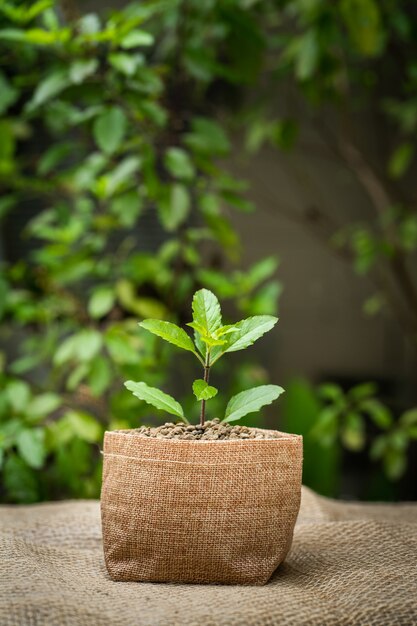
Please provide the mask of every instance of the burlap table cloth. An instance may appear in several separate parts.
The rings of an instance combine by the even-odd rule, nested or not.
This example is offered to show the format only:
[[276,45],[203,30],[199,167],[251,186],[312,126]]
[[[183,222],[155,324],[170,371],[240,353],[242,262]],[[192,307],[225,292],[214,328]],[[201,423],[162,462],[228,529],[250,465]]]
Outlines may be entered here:
[[28,506],[0,506],[0,626],[333,626],[411,626],[417,624],[417,505],[372,505],[343,503],[322,498],[303,487],[301,507],[291,552],[267,585],[255,587],[112,582],[107,573],[103,557],[99,503],[94,501],[63,502]]
[[108,572],[113,580],[122,581],[246,584],[265,584],[289,551],[300,503],[303,449],[301,436],[275,431],[268,431],[274,439],[207,441],[170,440],[145,437],[132,430],[105,432],[103,475],[101,498],[104,552]]

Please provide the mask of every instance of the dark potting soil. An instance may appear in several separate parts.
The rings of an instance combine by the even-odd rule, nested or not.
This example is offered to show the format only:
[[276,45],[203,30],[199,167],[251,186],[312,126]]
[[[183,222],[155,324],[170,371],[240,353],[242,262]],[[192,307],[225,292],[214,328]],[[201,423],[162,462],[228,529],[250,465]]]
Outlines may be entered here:
[[137,429],[133,429],[131,433],[155,438],[164,439],[199,440],[226,440],[249,439],[272,439],[278,436],[271,432],[239,425],[223,424],[217,418],[206,422],[204,426],[196,425],[189,425],[182,422],[175,423],[167,423],[158,427],[149,427],[143,426]]

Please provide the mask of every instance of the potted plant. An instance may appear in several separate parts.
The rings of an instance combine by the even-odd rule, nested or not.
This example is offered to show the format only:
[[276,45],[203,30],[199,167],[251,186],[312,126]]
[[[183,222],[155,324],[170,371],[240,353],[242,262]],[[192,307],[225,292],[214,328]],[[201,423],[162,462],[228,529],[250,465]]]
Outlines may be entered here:
[[236,421],[278,398],[284,389],[275,385],[263,385],[239,393],[229,400],[223,419],[206,419],[206,403],[218,393],[209,383],[210,369],[228,353],[246,348],[276,325],[277,318],[268,315],[254,316],[232,325],[223,325],[219,303],[215,295],[202,288],[193,297],[193,320],[189,325],[194,331],[194,342],[185,330],[170,322],[159,320],[143,320],[140,326],[178,347],[193,353],[203,367],[203,376],[193,382],[193,392],[201,404],[200,423],[194,426],[189,423],[180,404],[167,394],[142,382],[127,381],[125,385],[136,397],[175,416],[175,422],[159,427],[105,432],[101,505],[104,551],[107,568],[112,580],[167,582],[250,584],[265,584],[289,551],[300,502],[302,463],[302,438],[297,435],[235,425]]

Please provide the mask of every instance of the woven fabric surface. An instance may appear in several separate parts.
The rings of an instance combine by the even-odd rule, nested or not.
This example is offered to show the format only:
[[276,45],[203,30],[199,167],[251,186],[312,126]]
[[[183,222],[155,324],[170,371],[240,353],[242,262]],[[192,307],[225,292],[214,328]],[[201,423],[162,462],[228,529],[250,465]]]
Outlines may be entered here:
[[123,581],[246,584],[265,584],[288,553],[300,504],[302,461],[302,440],[300,436],[270,431],[275,438],[259,440],[203,441],[169,440],[142,437],[133,431],[114,431],[105,433],[103,479],[101,503],[105,560],[109,573],[114,580]]
[[412,626],[417,624],[417,505],[379,505],[343,503],[323,498],[303,487],[300,514],[297,522],[291,552],[267,585],[254,587],[149,583],[114,583],[107,574],[103,557],[99,503],[94,501],[61,502],[27,506],[0,506],[0,626],[357,626]]

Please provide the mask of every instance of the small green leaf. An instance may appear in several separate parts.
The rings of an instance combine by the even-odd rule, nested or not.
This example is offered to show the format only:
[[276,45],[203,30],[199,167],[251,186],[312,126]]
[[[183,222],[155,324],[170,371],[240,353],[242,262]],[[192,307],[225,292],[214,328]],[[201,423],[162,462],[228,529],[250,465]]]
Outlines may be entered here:
[[272,329],[279,319],[275,317],[267,315],[256,316],[250,317],[233,325],[239,329],[227,336],[227,343],[222,353],[238,351],[247,348],[266,333]]
[[317,391],[320,398],[333,402],[336,402],[344,399],[343,390],[339,385],[332,383],[324,383],[317,388]]
[[47,174],[57,166],[74,148],[73,144],[69,142],[64,142],[55,144],[44,153],[39,160],[38,169],[39,174],[43,175]]
[[341,436],[342,441],[346,448],[353,451],[358,451],[364,448],[365,440],[365,429],[363,419],[358,413],[352,411],[345,416]]
[[222,127],[213,120],[202,117],[195,117],[192,121],[192,131],[185,136],[185,142],[191,149],[203,154],[211,155],[224,156],[230,151],[230,143]]
[[400,420],[400,424],[405,427],[408,427],[417,426],[417,408],[413,408],[406,411],[401,415]]
[[193,322],[201,327],[204,331],[204,336],[211,336],[222,324],[221,312],[220,305],[216,296],[210,291],[206,289],[201,289],[194,294],[192,303],[193,317]]
[[175,177],[180,179],[191,180],[195,174],[194,166],[187,153],[182,148],[172,147],[165,152],[165,164],[169,172]]
[[23,459],[18,457],[15,453],[6,458],[3,471],[4,484],[8,498],[15,502],[24,503],[36,502],[39,498],[39,491],[38,484],[36,480],[35,474]]
[[6,396],[8,403],[15,412],[18,413],[24,412],[27,408],[31,397],[31,393],[29,385],[25,381],[21,380],[14,380],[9,382],[6,388]]
[[152,319],[146,319],[139,323],[141,327],[162,338],[166,341],[183,349],[191,352],[196,353],[194,343],[184,330],[171,322]]
[[214,332],[214,336],[217,338],[221,337],[226,334],[230,334],[231,333],[239,330],[239,329],[236,325],[232,324],[230,325],[226,325],[219,328]]
[[348,393],[348,397],[352,399],[357,401],[361,401],[374,395],[377,391],[377,386],[373,383],[363,383],[356,386],[351,389]]
[[116,197],[112,202],[110,206],[110,210],[112,214],[116,215],[122,226],[131,228],[135,223],[137,219],[141,214],[143,207],[143,200],[136,190],[132,191],[128,191]]
[[45,103],[65,89],[69,84],[68,71],[60,69],[54,72],[49,75],[42,81],[38,85],[32,99],[27,106],[28,110],[31,110]]
[[325,447],[329,447],[333,445],[337,439],[338,427],[339,409],[334,406],[327,406],[320,412],[318,420],[310,432],[311,437],[318,441]]
[[57,350],[54,356],[54,363],[59,366],[71,360],[82,362],[91,360],[99,351],[102,345],[102,338],[101,333],[93,329],[84,329],[79,332],[71,336],[64,340]]
[[184,419],[184,413],[181,406],[174,398],[158,389],[149,386],[143,382],[126,381],[124,384],[127,389],[131,391],[133,395],[160,410],[162,410],[181,418]]
[[34,397],[27,409],[27,415],[30,421],[37,420],[46,417],[54,411],[61,406],[62,402],[61,398],[56,394],[49,392],[47,392]]
[[100,149],[107,154],[112,154],[118,149],[122,142],[127,128],[127,120],[123,109],[117,106],[114,106],[109,108],[94,121],[93,132],[95,140]]
[[406,172],[410,165],[414,156],[415,149],[413,144],[409,142],[406,142],[401,144],[396,148],[391,157],[388,166],[388,171],[392,178],[396,179],[401,177]]
[[200,335],[200,337],[201,341],[205,343],[207,346],[212,347],[217,346],[221,346],[226,344],[226,340],[218,339],[208,336],[204,335]]
[[0,71],[0,114],[2,114],[15,102],[18,97],[19,93],[11,83],[7,80],[5,75]]
[[94,359],[92,363],[88,378],[88,383],[93,395],[97,397],[101,395],[109,386],[112,378],[112,374],[109,361],[105,358],[99,356]]
[[215,387],[208,385],[208,383],[202,379],[198,379],[194,381],[192,388],[193,388],[193,392],[196,397],[198,401],[207,400],[212,398],[217,395],[218,391]]
[[71,82],[78,84],[82,83],[85,79],[94,73],[98,67],[99,64],[97,59],[78,59],[70,66],[69,75]]
[[295,69],[297,78],[301,81],[309,79],[315,73],[319,59],[319,50],[316,31],[311,29],[294,41],[296,42],[296,65]]
[[74,435],[87,442],[91,443],[95,443],[101,440],[103,429],[95,417],[83,411],[73,410],[67,413],[61,421],[67,424],[67,425]]
[[167,194],[159,201],[158,208],[159,217],[164,227],[170,232],[176,230],[187,218],[191,206],[189,193],[185,185],[178,183],[174,183],[168,187]]
[[115,298],[115,294],[114,290],[110,287],[104,287],[104,286],[96,289],[93,293],[89,301],[88,306],[88,311],[91,317],[97,319],[107,315],[112,308],[114,304]]
[[114,53],[109,55],[109,61],[112,66],[117,70],[123,74],[127,76],[133,76],[138,68],[144,63],[144,59],[142,55],[137,54],[135,55],[124,53]]
[[131,186],[133,181],[135,180],[134,175],[141,167],[141,161],[139,157],[135,156],[129,156],[120,161],[116,167],[112,171],[101,178],[100,181],[103,181],[103,190],[99,190],[99,195],[103,195],[105,197],[110,197],[117,192],[124,186]]
[[391,411],[384,405],[380,401],[375,398],[367,398],[361,402],[360,407],[360,411],[367,413],[373,422],[379,427],[383,429],[387,429],[392,425],[393,421],[393,417]]
[[121,41],[120,46],[125,49],[128,49],[141,46],[148,46],[152,45],[154,41],[154,37],[149,33],[138,29],[136,29],[129,32]]
[[45,439],[45,431],[41,428],[35,428],[31,429],[26,429],[20,432],[16,442],[18,451],[23,460],[31,467],[35,469],[40,469],[43,465],[46,456]]
[[339,4],[339,12],[346,25],[351,42],[353,50],[355,49],[364,56],[374,56],[380,52],[385,36],[385,29],[382,20],[380,9],[376,0],[342,0]]
[[392,448],[388,448],[384,455],[383,460],[384,468],[387,475],[391,480],[398,480],[404,473],[406,469],[407,463],[406,454],[401,450],[394,449]]
[[264,406],[270,404],[280,396],[284,391],[284,389],[276,385],[263,385],[244,391],[232,397],[227,406],[225,416],[223,422],[228,422],[235,421],[248,414],[257,411]]

